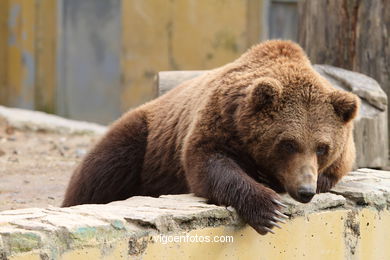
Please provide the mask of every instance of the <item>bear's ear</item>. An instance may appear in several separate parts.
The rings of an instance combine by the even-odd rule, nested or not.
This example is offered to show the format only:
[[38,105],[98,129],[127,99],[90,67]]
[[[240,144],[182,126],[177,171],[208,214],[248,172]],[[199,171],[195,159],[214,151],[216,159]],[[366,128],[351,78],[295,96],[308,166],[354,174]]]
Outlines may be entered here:
[[282,92],[282,87],[281,83],[277,80],[272,78],[266,77],[261,77],[263,78],[256,79],[253,83],[248,89],[248,103],[254,110],[259,111],[264,108],[268,106],[272,106],[281,96]]
[[360,101],[358,97],[350,92],[340,91],[336,91],[332,92],[329,97],[331,103],[334,109],[336,114],[346,123],[350,121],[354,118],[355,118],[358,112]]

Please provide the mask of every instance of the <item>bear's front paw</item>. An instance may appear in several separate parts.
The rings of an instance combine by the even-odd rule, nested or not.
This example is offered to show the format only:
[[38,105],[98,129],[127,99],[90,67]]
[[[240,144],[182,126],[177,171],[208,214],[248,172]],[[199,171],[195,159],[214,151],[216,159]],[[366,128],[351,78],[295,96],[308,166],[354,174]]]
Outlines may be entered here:
[[272,229],[274,227],[282,228],[276,223],[278,222],[285,223],[285,219],[289,218],[281,212],[281,208],[287,206],[280,202],[279,197],[274,191],[267,189],[267,192],[263,192],[257,196],[257,198],[249,202],[245,207],[240,210],[239,214],[246,220],[248,224],[256,230],[259,234],[264,235],[269,232],[274,233]]
[[318,177],[317,184],[317,193],[324,193],[330,191],[331,188],[336,184],[337,180],[333,176],[326,174],[322,174]]

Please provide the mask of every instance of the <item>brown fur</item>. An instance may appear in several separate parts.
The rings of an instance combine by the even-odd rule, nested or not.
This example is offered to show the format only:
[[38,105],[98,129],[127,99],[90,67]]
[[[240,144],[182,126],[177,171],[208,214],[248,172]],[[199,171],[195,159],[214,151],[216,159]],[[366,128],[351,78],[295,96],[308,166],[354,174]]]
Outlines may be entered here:
[[86,203],[105,203],[138,195],[155,196],[191,192],[207,198],[214,203],[233,206],[244,219],[260,233],[265,233],[264,227],[273,228],[270,223],[279,207],[272,199],[278,199],[277,192],[287,191],[293,198],[300,200],[298,190],[303,184],[322,192],[328,191],[337,181],[351,169],[354,158],[354,146],[352,138],[352,120],[357,113],[359,102],[355,95],[341,91],[337,91],[315,71],[299,46],[289,41],[268,41],[254,47],[235,61],[182,84],[161,97],[125,114],[94,149],[88,154],[71,179],[63,205],[68,206]]

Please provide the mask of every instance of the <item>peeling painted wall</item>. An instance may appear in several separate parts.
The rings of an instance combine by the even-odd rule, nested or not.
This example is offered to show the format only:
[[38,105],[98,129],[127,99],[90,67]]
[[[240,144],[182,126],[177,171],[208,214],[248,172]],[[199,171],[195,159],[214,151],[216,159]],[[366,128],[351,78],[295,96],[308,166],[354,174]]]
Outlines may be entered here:
[[61,25],[62,33],[60,37],[61,47],[59,54],[60,69],[59,74],[60,78],[58,86],[58,113],[72,118],[107,123],[118,117],[121,113],[120,104],[121,86],[120,82],[121,74],[120,64],[121,46],[120,40],[121,36],[121,17],[120,12],[121,4],[120,0],[106,0],[102,1],[88,0],[63,0],[60,9],[62,14]]
[[157,95],[156,90],[153,86],[153,79],[158,71],[167,70],[188,70],[213,68],[234,60],[251,45],[258,40],[259,32],[253,31],[251,36],[256,35],[251,38],[248,29],[254,24],[258,24],[256,14],[250,14],[249,9],[256,1],[218,0],[211,3],[206,0],[176,1],[167,1],[163,0],[151,1],[135,0],[133,1],[124,1],[122,10],[123,22],[123,61],[124,81],[123,108],[133,107],[142,103]]
[[0,1],[0,103],[5,104],[7,101],[8,93],[8,89],[6,86],[6,79],[7,59],[7,43],[6,39],[7,35],[8,13],[8,2],[6,1]]
[[274,235],[259,236],[252,228],[248,227],[241,229],[225,227],[221,228],[209,228],[188,232],[193,236],[220,236],[233,235],[234,243],[149,243],[148,247],[144,250],[142,259],[185,259],[189,258],[198,259],[304,259],[389,259],[390,255],[386,237],[390,229],[390,211],[379,212],[372,209],[363,209],[354,211],[338,210],[311,214],[306,216],[296,218],[291,221],[280,230],[276,230]]
[[0,102],[5,105],[31,109],[38,109],[50,112],[55,112],[54,105],[55,101],[54,92],[56,81],[55,61],[56,57],[56,1],[38,0],[5,0],[0,2]]
[[[234,60],[249,47],[263,39],[277,36],[269,33],[265,27],[271,27],[274,23],[267,14],[273,8],[275,0],[216,0],[211,2],[207,0],[28,0],[0,0],[0,105],[33,109],[59,114],[66,117],[103,123],[110,123],[122,113],[158,96],[153,83],[156,72],[167,70],[202,70],[214,68]],[[283,10],[290,11],[283,7],[278,7],[278,18],[283,17]]]
[[9,4],[7,45],[8,53],[8,63],[7,72],[9,88],[9,102],[11,106],[16,106],[30,109],[34,108],[34,97],[35,65],[35,36],[34,31],[35,27],[34,23],[35,19],[35,14],[34,1],[12,0]]
[[209,69],[226,63],[234,59],[259,39],[261,0],[216,0],[211,4],[206,0],[191,0],[179,1],[151,0],[5,0],[0,2],[0,59],[5,62],[0,63],[0,103],[4,105],[41,110],[72,118],[107,123],[115,119],[123,112],[157,96],[157,92],[153,85],[153,78],[158,71],[165,70],[195,69]]

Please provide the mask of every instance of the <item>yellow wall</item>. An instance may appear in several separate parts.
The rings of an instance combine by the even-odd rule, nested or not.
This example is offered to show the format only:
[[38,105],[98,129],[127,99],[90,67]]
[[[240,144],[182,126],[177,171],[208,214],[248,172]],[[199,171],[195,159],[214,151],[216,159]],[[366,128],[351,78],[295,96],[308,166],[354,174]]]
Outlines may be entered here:
[[279,260],[290,259],[333,259],[390,259],[390,250],[388,237],[390,233],[390,211],[379,211],[367,208],[355,212],[344,210],[330,211],[310,214],[306,217],[298,217],[289,222],[281,229],[276,230],[274,235],[259,236],[253,229],[248,226],[241,230],[234,230],[230,228],[210,228],[202,230],[196,230],[189,233],[193,235],[234,235],[234,243],[181,243],[164,245],[160,243],[150,244],[146,250],[143,259],[266,259]]
[[344,221],[347,215],[347,211],[341,210],[340,211],[316,213],[312,214],[307,217],[300,217],[296,218],[284,225],[282,229],[275,230],[275,234],[269,234],[265,236],[261,236],[248,226],[240,230],[235,230],[232,228],[210,228],[202,230],[196,230],[189,233],[192,235],[207,235],[211,236],[234,235],[234,243],[189,243],[167,244],[165,245],[160,243],[150,244],[146,250],[144,259],[187,259],[190,257],[194,259],[268,259],[273,260],[282,259],[343,259],[347,252],[344,242]]
[[55,58],[56,40],[56,1],[40,0],[2,0],[0,4],[0,57],[1,61],[0,68],[0,102],[5,105],[21,107],[33,109],[42,109],[52,113],[53,109],[55,81],[56,74],[55,72],[56,64]]
[[35,11],[34,1],[24,0],[9,0],[8,28],[8,43],[7,47],[8,59],[7,75],[8,93],[9,102],[11,106],[20,106],[28,108],[34,108],[34,94],[35,72],[35,24]]
[[[258,41],[261,34],[261,12],[262,0],[184,0],[180,1],[158,0],[119,0],[121,4],[117,17],[121,17],[121,37],[117,39],[121,47],[118,53],[112,53],[113,57],[120,56],[121,81],[120,85],[121,99],[115,104],[119,111],[125,111],[157,96],[157,91],[154,87],[153,80],[157,72],[164,70],[199,70],[213,68],[234,60],[250,46]],[[60,63],[63,38],[63,27],[68,22],[61,19],[72,15],[63,16],[64,9],[57,0],[1,0],[0,5],[0,75],[0,105],[14,106],[53,112],[59,112],[59,103],[72,101],[71,95],[85,95],[82,90],[71,93],[67,90],[58,91],[62,81],[66,81]],[[111,93],[113,85],[118,88],[117,84],[107,84],[107,93]],[[78,38],[77,27],[73,31]],[[104,96],[96,99],[104,101]],[[64,106],[72,108],[72,103]],[[83,79],[76,83],[82,84]],[[98,95],[96,92],[88,95]],[[60,113],[64,116],[74,116]],[[113,115],[112,121],[118,115]],[[87,1],[90,5],[94,1]]]
[[35,109],[53,113],[56,111],[56,101],[57,65],[57,57],[56,59],[57,51],[57,0],[42,0],[36,2],[36,30],[37,34],[36,51],[36,74],[35,97]]
[[123,2],[122,14],[123,20],[123,42],[124,50],[122,64],[123,68],[124,82],[123,108],[132,107],[149,100],[157,94],[153,86],[154,75],[159,71],[166,70],[198,70],[214,68],[233,60],[237,57],[251,45],[259,39],[259,10],[254,9],[259,5],[259,0],[222,0],[210,1],[206,0],[188,1],[174,1],[158,0],[152,1],[132,0]]
[[7,45],[6,42],[7,36],[7,32],[8,10],[8,1],[0,1],[0,104],[6,102],[6,97],[8,96],[7,92],[6,83],[6,78],[7,58],[7,53],[6,49]]
[[[76,260],[81,259],[171,259],[270,259],[274,260],[295,259],[322,259],[326,260],[349,259],[390,259],[390,250],[388,236],[390,232],[390,214],[388,210],[378,211],[372,208],[366,208],[357,210],[331,210],[313,213],[306,216],[297,217],[282,225],[282,229],[275,230],[275,234],[269,234],[265,236],[261,236],[248,226],[240,227],[221,227],[193,230],[186,234],[170,234],[174,235],[209,236],[233,236],[233,243],[161,243],[152,237],[143,237],[129,244],[128,237],[115,241],[107,241],[104,251],[101,245],[93,242],[89,243],[87,247],[69,250],[61,254],[59,258],[63,260],[68,259]],[[10,260],[27,260],[38,259],[42,252],[21,253],[9,257]],[[129,255],[131,245],[139,245],[137,254]]]

